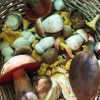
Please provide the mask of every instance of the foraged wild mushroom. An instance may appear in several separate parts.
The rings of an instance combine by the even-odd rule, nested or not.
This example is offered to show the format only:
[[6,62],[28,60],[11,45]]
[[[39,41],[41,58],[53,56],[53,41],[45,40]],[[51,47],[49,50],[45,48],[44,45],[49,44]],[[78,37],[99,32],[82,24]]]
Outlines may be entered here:
[[26,13],[26,17],[27,15],[28,19],[33,20],[35,20],[41,17],[45,16],[50,12],[51,8],[51,0],[26,0],[24,1],[27,6]]
[[45,98],[49,91],[52,86],[52,82],[50,78],[45,76],[40,76],[36,77],[33,84],[37,93],[39,100],[45,100]]
[[41,18],[40,18],[36,20],[35,27],[37,34],[41,37],[45,37],[45,35],[42,23]]
[[64,25],[63,22],[63,20],[61,16],[57,14],[53,14],[55,15],[52,15],[46,18],[42,23],[44,30],[44,32],[52,33],[56,33],[62,30]]
[[15,56],[13,57],[5,63],[1,71],[0,82],[0,84],[4,84],[9,82],[10,81],[14,79],[14,85],[16,96],[16,100],[23,100],[20,98],[24,98],[24,97],[28,99],[26,100],[31,100],[27,98],[30,98],[26,96],[30,96],[26,94],[29,93],[33,94],[32,96],[34,96],[33,98],[35,99],[33,100],[38,100],[35,94],[34,93],[34,91],[33,91],[31,83],[29,78],[25,71],[36,70],[39,68],[39,64],[36,60],[31,57],[27,55],[17,55],[19,56]]
[[95,55],[92,52],[88,51],[82,51],[82,52],[78,54],[73,58],[70,68],[69,73],[69,77],[70,83],[72,87],[73,91],[78,99],[79,100],[94,100],[94,97],[98,94],[100,85],[100,68],[98,62],[98,60],[97,60]]
[[53,48],[49,48],[47,51],[42,54],[42,60],[44,63],[51,64],[57,60],[58,54],[59,54],[57,49]]
[[55,38],[53,37],[46,37],[42,39],[41,38],[40,42],[35,45],[35,50],[39,53],[41,54],[46,50],[54,45]]
[[31,34],[33,33],[29,31],[24,31],[23,30],[22,35],[23,38],[28,40],[30,44],[36,39],[35,35]]
[[6,26],[12,29],[13,30],[19,29],[18,28],[22,19],[22,15],[18,12],[12,12],[7,18],[6,23],[5,21],[5,26]]
[[16,49],[22,46],[30,46],[30,42],[26,39],[23,37],[19,37],[21,38],[18,38],[14,41],[13,46],[15,49]]
[[63,0],[55,0],[54,2],[54,6],[55,10],[59,11],[63,9],[64,8],[64,4]]
[[84,41],[84,38],[78,34],[74,34],[76,35],[73,35],[67,39],[66,40],[66,44],[73,50],[78,50],[80,48]]
[[1,48],[1,53],[4,58],[4,62],[5,62],[11,58],[12,58],[14,54],[14,50],[7,44],[9,43],[3,42],[2,41],[1,46],[0,50]]
[[24,54],[31,55],[32,49],[28,46],[22,46],[20,47],[19,47],[15,50],[14,55],[20,55]]

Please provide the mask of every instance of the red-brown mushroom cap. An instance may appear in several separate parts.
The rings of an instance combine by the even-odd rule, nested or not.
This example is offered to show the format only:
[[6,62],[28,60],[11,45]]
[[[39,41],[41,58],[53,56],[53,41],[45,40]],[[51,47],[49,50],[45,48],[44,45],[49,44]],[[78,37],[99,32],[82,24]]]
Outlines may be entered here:
[[20,69],[24,69],[26,71],[33,70],[37,70],[38,69],[40,65],[39,62],[38,63],[35,59],[28,55],[17,55],[19,56],[15,56],[8,60],[4,65],[1,71],[0,83],[3,84],[4,84],[12,80],[13,78],[13,73],[18,70]]
[[32,8],[27,9],[26,11],[26,15],[29,19],[33,20],[37,19],[46,15],[50,12],[51,8],[51,3],[52,5],[51,0],[40,0],[41,4],[41,6],[37,6]]

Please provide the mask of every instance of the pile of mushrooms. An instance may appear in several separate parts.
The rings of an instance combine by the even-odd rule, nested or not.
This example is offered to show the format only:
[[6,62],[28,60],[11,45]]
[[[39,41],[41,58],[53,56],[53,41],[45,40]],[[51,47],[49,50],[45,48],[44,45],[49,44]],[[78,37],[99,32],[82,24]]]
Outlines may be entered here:
[[[52,2],[50,0],[40,0],[41,5],[38,7],[34,7],[34,0],[30,2],[26,0],[27,8],[30,4],[31,7],[26,11],[26,15],[22,16],[20,12],[11,12],[7,17],[2,28],[2,32],[0,34],[0,40],[3,40],[0,43],[0,52],[3,59],[3,65],[1,69],[0,84],[2,85],[7,84],[10,82],[14,83],[14,88],[16,96],[15,99],[20,100],[31,100],[29,99],[36,100],[57,100],[61,99],[78,100],[76,99],[83,100],[92,100],[97,94],[99,87],[100,59],[100,41],[96,35],[97,30],[96,29],[96,24],[100,16],[98,14],[92,21],[88,22],[80,11],[73,9],[69,12],[66,8],[64,4],[63,0],[52,0]],[[36,77],[32,74],[35,70],[37,73]],[[33,8],[29,14],[29,12],[32,6]],[[35,12],[34,13],[33,17],[31,12]],[[35,21],[31,20],[35,18]],[[31,75],[33,77],[30,77],[30,73]],[[44,5],[45,3],[45,7],[43,7]],[[41,12],[37,10],[43,11]]]
[[16,99],[19,100],[24,100],[24,98],[28,99],[29,100],[31,97],[31,99],[33,98],[34,100],[38,100],[37,96],[36,96],[33,87],[32,89],[32,85],[28,76],[26,72],[26,71],[35,70],[39,68],[39,64],[36,60],[31,57],[27,55],[17,55],[19,56],[15,56],[8,60],[4,65],[1,71],[1,75],[2,75],[0,78],[0,84],[4,84],[9,82],[13,80],[14,84],[15,91],[16,95]]

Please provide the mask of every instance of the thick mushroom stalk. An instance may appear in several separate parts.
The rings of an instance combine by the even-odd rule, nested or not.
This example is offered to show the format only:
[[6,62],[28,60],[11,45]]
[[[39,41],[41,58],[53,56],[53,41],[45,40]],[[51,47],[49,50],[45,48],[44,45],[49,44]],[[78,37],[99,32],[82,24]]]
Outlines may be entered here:
[[16,95],[16,99],[19,100],[23,100],[23,98],[26,98],[24,100],[30,100],[29,97],[30,99],[30,95],[27,95],[27,93],[31,94],[31,100],[33,97],[34,100],[38,100],[37,96],[33,94],[35,93],[32,92],[34,92],[29,78],[25,71],[21,69],[19,70],[13,73],[15,74],[13,74],[14,80],[14,86]]
[[16,100],[30,100],[30,99],[34,100],[38,100],[37,96],[36,96],[33,87],[32,89],[32,85],[28,76],[26,73],[26,71],[33,70],[37,70],[35,69],[39,68],[39,63],[31,57],[27,55],[19,55],[14,57],[13,57],[5,63],[1,72],[2,76],[0,78],[0,83],[3,84],[7,83],[7,82],[12,80],[13,78],[14,82],[14,86],[16,95]]

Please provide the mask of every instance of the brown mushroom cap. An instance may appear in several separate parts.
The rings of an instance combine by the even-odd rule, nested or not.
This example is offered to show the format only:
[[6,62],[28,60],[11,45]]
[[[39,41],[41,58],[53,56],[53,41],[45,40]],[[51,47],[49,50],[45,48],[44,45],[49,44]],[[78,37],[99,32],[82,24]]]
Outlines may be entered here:
[[26,71],[33,70],[37,70],[39,68],[40,64],[34,59],[30,56],[26,55],[17,55],[19,56],[15,56],[8,60],[4,65],[1,71],[0,83],[3,84],[8,82],[12,80],[13,78],[13,73],[18,70],[20,69],[24,69]]
[[52,5],[51,0],[40,0],[41,5],[40,3],[40,5],[35,7],[36,6],[31,7],[29,3],[29,7],[30,6],[26,11],[26,16],[31,20],[37,19],[48,14],[50,12],[51,8],[51,3]]

